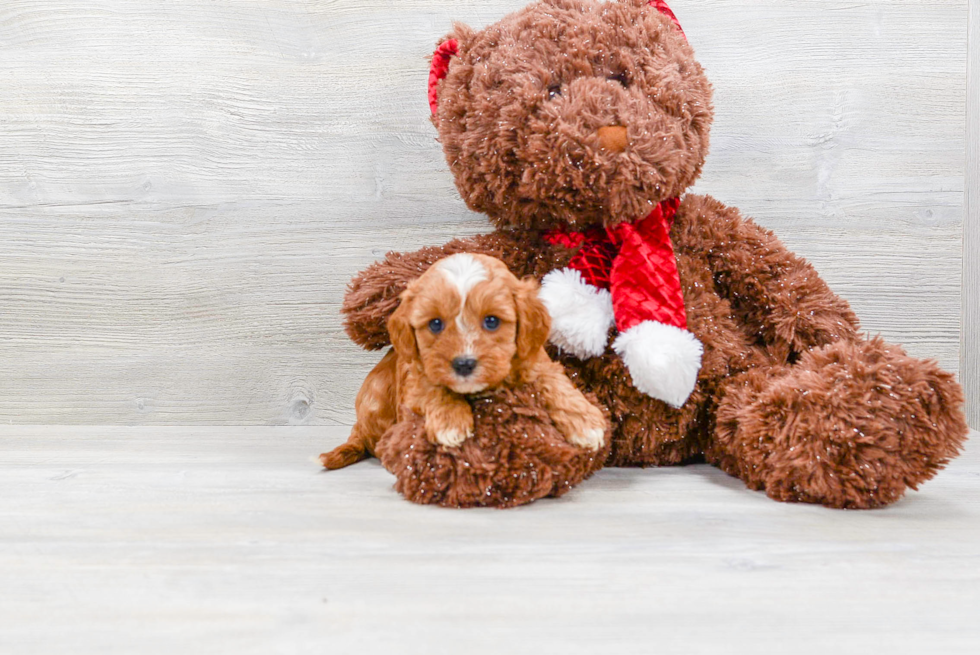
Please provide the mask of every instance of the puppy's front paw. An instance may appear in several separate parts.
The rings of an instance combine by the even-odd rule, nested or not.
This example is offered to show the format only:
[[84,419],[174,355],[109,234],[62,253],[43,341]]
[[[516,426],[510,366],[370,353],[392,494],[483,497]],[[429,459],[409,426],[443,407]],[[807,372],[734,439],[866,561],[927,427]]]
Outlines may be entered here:
[[599,450],[604,444],[605,428],[591,428],[579,434],[574,434],[567,437],[567,441],[573,445],[591,450]]
[[460,445],[468,438],[472,436],[472,431],[465,432],[455,429],[448,429],[438,432],[437,432],[434,439],[436,443],[449,447],[456,447]]
[[426,417],[426,432],[430,440],[434,443],[449,447],[456,447],[462,444],[465,440],[473,435],[474,423],[472,412],[467,403],[462,403],[443,407],[429,413]]
[[576,408],[558,415],[553,415],[552,418],[559,430],[570,444],[592,450],[599,450],[604,444],[607,425],[604,417],[600,410],[587,401],[582,397]]

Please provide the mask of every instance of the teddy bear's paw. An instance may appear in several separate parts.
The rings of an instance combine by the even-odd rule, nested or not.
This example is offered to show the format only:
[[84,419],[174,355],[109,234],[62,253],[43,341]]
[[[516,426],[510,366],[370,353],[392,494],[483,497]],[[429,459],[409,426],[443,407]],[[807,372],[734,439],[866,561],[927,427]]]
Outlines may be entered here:
[[621,333],[613,343],[613,349],[619,354],[630,373],[634,386],[644,394],[665,402],[675,408],[681,407],[693,391],[696,384],[703,351],[702,344],[688,331],[672,326],[651,321],[644,321]]
[[431,441],[424,426],[424,417],[412,412],[390,428],[378,442],[375,451],[383,466],[396,476],[395,489],[413,502],[451,507],[515,507],[549,496],[561,496],[601,468],[608,454],[608,444],[597,450],[577,447],[569,442],[553,421],[540,391],[530,384],[516,389],[499,387],[473,398],[474,434],[455,448],[443,448]]
[[605,350],[610,328],[614,321],[613,305],[610,292],[590,285],[582,277],[579,271],[567,268],[548,273],[542,280],[538,296],[548,310],[552,321],[552,325],[549,340],[563,351],[568,352],[581,359],[601,355]]

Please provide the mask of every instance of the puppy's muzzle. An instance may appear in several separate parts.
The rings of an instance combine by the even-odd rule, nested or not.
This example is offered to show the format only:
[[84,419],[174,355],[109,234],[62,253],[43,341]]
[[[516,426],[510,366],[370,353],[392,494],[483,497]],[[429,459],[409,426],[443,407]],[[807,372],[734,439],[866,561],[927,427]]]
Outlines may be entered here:
[[467,377],[474,371],[477,365],[477,359],[467,356],[460,356],[453,359],[451,363],[451,367],[456,374],[462,377]]

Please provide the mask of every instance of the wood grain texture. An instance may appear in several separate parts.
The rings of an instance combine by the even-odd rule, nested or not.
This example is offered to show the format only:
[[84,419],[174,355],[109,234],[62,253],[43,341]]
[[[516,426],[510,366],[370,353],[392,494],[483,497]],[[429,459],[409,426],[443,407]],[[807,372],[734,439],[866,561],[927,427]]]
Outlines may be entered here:
[[[348,278],[389,249],[414,249],[486,229],[485,220],[467,211],[457,196],[428,118],[425,97],[426,55],[455,18],[479,28],[523,4],[524,0],[451,1],[183,0],[164,2],[7,0],[0,5],[0,245],[0,421],[19,423],[347,424],[352,420],[353,394],[378,355],[360,352],[343,337],[337,310]],[[697,190],[710,193],[777,231],[789,246],[812,261],[835,289],[850,300],[866,328],[955,370],[959,368],[965,127],[966,0],[912,0],[874,4],[823,0],[676,0],[672,3],[717,91],[712,155]]]
[[969,41],[967,119],[967,161],[963,256],[963,300],[960,378],[967,398],[967,418],[972,428],[980,428],[980,0],[969,0]]
[[563,497],[514,510],[450,510],[412,505],[392,491],[393,478],[373,461],[325,474],[309,458],[347,437],[342,427],[1,427],[0,434],[0,652],[13,654],[299,653],[437,653],[796,654],[861,653],[972,655],[980,638],[980,439],[971,440],[966,454],[916,492],[884,510],[850,512],[774,502],[707,465],[649,470],[608,468]]

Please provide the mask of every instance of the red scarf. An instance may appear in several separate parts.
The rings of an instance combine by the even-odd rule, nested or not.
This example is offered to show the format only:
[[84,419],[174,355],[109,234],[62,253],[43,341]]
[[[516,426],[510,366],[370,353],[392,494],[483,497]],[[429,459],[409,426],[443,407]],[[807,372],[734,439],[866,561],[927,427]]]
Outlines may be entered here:
[[611,228],[591,228],[583,232],[570,232],[562,230],[550,230],[543,235],[548,243],[578,250],[569,263],[569,267],[580,272],[586,282],[598,288],[611,291],[617,330],[621,333],[648,319],[687,330],[686,314],[673,247],[669,237],[669,232],[681,198],[672,198],[661,202],[646,218],[634,223],[622,223]]

